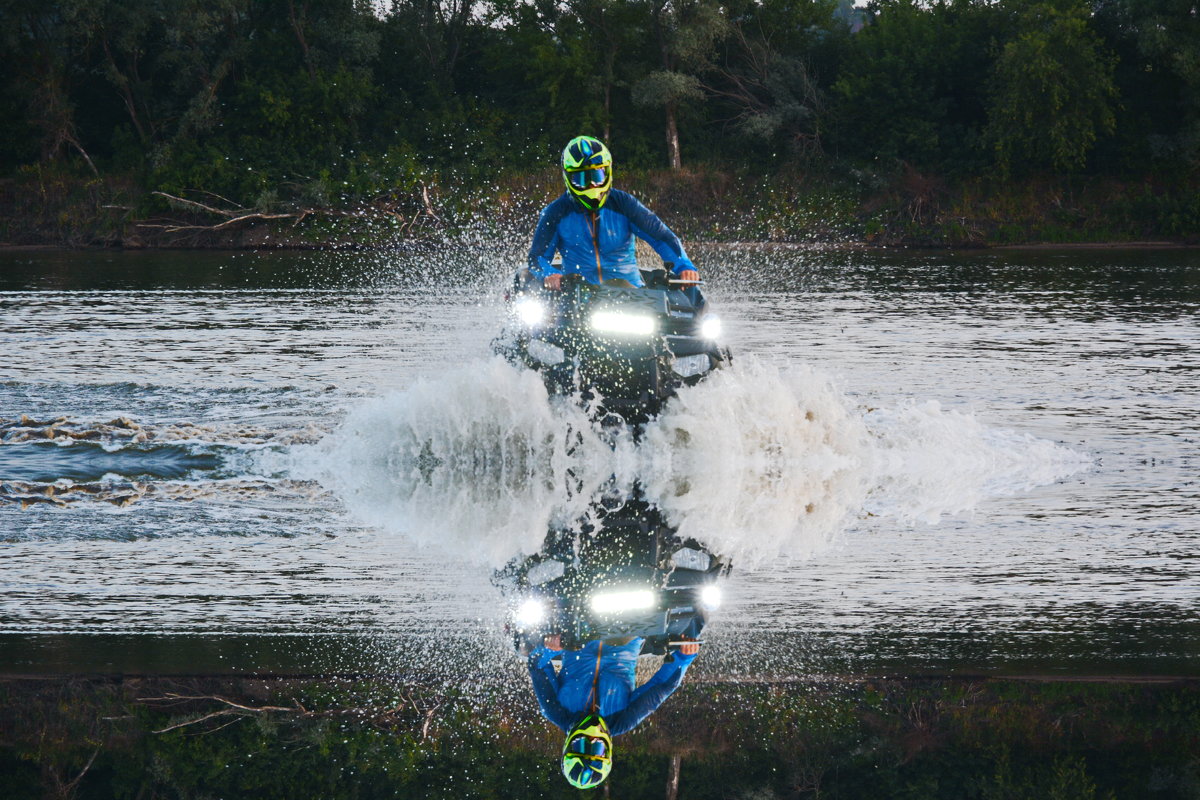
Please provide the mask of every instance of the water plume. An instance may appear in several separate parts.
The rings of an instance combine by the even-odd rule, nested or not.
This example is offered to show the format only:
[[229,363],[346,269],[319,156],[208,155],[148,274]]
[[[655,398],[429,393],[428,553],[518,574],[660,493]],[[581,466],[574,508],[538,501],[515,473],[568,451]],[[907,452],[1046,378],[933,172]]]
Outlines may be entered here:
[[850,523],[866,491],[863,463],[867,443],[863,424],[827,377],[805,365],[781,371],[748,357],[674,399],[659,418],[647,426],[638,473],[650,498],[661,506],[683,535],[696,538],[742,562],[783,554],[804,558],[828,542]]
[[1021,432],[986,426],[971,414],[942,407],[938,401],[905,401],[891,408],[873,408],[862,417],[873,444],[870,451],[871,489],[863,507],[871,514],[896,518],[902,522],[934,524],[945,516],[969,512],[987,498],[1009,496],[1057,481],[1090,467],[1092,458],[1065,446]]
[[1085,469],[1090,459],[1067,448],[1027,434],[988,427],[967,413],[944,409],[935,402],[900,402],[893,408],[862,409],[840,392],[828,375],[803,364],[781,370],[753,358],[744,358],[695,387],[683,390],[639,435],[601,431],[570,398],[549,398],[539,376],[496,359],[460,367],[359,406],[340,429],[315,446],[292,449],[291,477],[316,479],[339,495],[353,514],[367,524],[400,534],[418,543],[448,549],[460,558],[496,565],[539,547],[548,527],[576,524],[601,495],[640,490],[663,511],[682,536],[696,538],[745,566],[780,557],[805,558],[826,547],[864,516],[887,516],[901,524],[934,523],[945,516],[969,512],[986,498],[1021,492]]
[[315,446],[293,450],[293,476],[314,478],[337,492],[353,515],[373,526],[402,533],[417,543],[447,548],[465,560],[500,565],[519,552],[535,552],[552,521],[581,512],[595,487],[587,483],[598,471],[578,467],[608,452],[582,410],[568,402],[552,402],[538,374],[517,370],[497,358],[451,370],[435,378],[421,379],[404,391],[372,400],[352,411],[341,428]]

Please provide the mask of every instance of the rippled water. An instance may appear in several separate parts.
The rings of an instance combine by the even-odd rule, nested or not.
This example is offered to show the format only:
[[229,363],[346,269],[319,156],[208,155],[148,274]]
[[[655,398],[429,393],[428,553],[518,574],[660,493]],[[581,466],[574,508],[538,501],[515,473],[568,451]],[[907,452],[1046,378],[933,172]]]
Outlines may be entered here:
[[499,594],[488,582],[491,567],[536,546],[549,523],[580,513],[595,492],[639,482],[681,530],[732,556],[736,566],[695,674],[779,677],[834,671],[1030,671],[1196,673],[1200,660],[1196,397],[1200,253],[1185,251],[882,253],[723,247],[700,253],[736,359],[734,368],[679,398],[639,441],[603,442],[576,407],[547,400],[538,380],[489,358],[488,343],[500,325],[499,296],[511,261],[428,255],[0,253],[0,667],[7,669],[246,669],[435,671],[469,653],[502,670],[508,662]]

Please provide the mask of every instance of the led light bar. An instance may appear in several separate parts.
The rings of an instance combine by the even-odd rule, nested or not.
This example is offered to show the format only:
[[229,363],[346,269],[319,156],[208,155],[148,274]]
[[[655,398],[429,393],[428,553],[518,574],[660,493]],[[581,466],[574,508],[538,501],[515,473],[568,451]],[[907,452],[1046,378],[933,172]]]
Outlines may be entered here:
[[633,590],[606,592],[599,593],[592,596],[590,602],[592,610],[598,614],[615,613],[649,609],[655,605],[657,598],[653,591],[645,589],[643,590]]
[[656,320],[650,316],[633,314],[611,311],[597,311],[592,316],[590,322],[592,329],[598,332],[634,336],[648,336],[654,334],[656,327]]

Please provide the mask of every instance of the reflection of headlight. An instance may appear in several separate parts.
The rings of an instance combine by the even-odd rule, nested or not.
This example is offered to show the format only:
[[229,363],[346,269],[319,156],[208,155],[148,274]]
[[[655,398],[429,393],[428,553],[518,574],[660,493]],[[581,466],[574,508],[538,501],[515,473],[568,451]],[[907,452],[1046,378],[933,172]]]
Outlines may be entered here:
[[545,320],[546,314],[546,310],[542,303],[533,298],[526,297],[518,300],[514,303],[514,310],[517,316],[526,326],[532,327],[539,325]]
[[546,620],[547,609],[544,601],[530,598],[524,601],[518,608],[515,615],[515,620],[519,627],[523,629],[534,628]]
[[629,590],[599,593],[592,596],[590,602],[593,611],[597,613],[618,613],[628,611],[649,609],[656,604],[656,597],[654,592],[650,590]]
[[713,315],[708,315],[701,324],[701,336],[708,339],[716,339],[720,337],[722,329],[722,324],[720,318]]
[[627,335],[640,335],[645,336],[653,334],[656,328],[655,319],[650,316],[608,311],[598,311],[592,315],[590,324],[593,330],[600,332]]
[[701,592],[701,603],[709,608],[716,608],[720,606],[722,598],[722,594],[720,588],[715,585],[708,585]]

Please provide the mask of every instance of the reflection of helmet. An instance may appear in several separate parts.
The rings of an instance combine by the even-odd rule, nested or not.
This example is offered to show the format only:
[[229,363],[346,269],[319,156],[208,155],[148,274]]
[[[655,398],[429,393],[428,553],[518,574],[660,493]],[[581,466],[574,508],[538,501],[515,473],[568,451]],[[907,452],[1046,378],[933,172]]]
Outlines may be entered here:
[[569,142],[562,154],[562,167],[567,190],[585,210],[597,211],[604,205],[612,185],[612,162],[611,155],[603,143],[593,137],[579,136]]
[[612,742],[606,723],[598,714],[588,714],[569,731],[564,742],[562,761],[562,771],[569,783],[576,788],[583,789],[596,788],[606,779],[612,768]]

